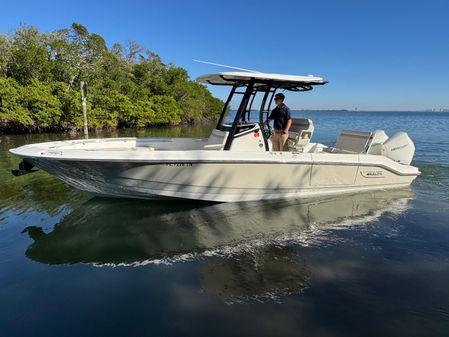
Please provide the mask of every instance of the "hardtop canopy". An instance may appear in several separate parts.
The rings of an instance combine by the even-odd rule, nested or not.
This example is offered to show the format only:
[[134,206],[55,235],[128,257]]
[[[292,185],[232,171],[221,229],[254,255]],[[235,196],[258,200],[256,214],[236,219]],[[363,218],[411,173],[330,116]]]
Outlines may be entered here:
[[323,78],[310,75],[305,76],[297,75],[278,74],[257,72],[220,72],[218,73],[208,74],[197,77],[197,82],[215,85],[227,85],[232,86],[237,85],[244,85],[253,80],[256,86],[260,85],[264,86],[268,84],[272,87],[288,90],[297,91],[311,90],[313,85],[322,85],[328,83]]
[[[216,127],[217,130],[228,132],[223,150],[230,150],[235,137],[238,137],[239,133],[246,132],[250,118],[251,109],[255,98],[258,93],[263,93],[259,114],[259,126],[262,130],[263,140],[265,146],[265,150],[269,151],[268,139],[272,130],[264,130],[264,121],[267,120],[270,111],[270,107],[277,90],[302,91],[307,91],[312,90],[314,85],[322,85],[328,83],[323,78],[310,75],[306,76],[266,73],[251,71],[236,71],[232,72],[222,72],[204,75],[197,78],[197,82],[218,85],[233,86],[226,101]],[[235,94],[242,95],[239,106],[236,112],[232,125],[224,124],[225,118],[230,109],[230,102]]]

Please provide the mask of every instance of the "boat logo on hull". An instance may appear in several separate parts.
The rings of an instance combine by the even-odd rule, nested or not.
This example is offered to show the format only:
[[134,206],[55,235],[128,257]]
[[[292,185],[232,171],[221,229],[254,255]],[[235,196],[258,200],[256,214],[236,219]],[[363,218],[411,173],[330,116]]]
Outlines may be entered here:
[[384,178],[383,171],[375,170],[377,171],[361,171],[361,175],[366,178]]

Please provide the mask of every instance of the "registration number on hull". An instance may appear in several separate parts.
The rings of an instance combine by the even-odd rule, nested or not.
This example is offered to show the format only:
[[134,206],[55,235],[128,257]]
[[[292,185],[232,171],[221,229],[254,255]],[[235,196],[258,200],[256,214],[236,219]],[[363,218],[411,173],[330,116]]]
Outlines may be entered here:
[[174,167],[191,167],[194,165],[191,163],[166,163],[165,166]]

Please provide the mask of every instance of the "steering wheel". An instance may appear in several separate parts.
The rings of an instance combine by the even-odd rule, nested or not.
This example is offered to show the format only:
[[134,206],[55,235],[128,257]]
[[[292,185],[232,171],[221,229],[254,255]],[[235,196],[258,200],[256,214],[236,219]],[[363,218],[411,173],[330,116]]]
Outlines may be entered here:
[[262,127],[262,132],[265,138],[265,139],[269,139],[271,137],[272,133],[272,129],[270,125],[268,124],[270,123],[264,123]]

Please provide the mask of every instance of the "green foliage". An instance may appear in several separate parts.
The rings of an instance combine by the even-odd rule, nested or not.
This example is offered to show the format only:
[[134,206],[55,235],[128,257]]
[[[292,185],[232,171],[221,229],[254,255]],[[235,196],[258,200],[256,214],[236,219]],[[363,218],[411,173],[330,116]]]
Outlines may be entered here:
[[12,77],[17,80],[20,84],[25,85],[29,84],[33,79],[42,80],[48,80],[51,76],[51,64],[48,55],[48,51],[46,47],[45,36],[37,31],[37,29],[32,27],[28,28],[22,27],[17,30],[11,44],[10,57],[8,61],[6,73],[8,77]]
[[22,92],[23,105],[26,107],[34,125],[45,126],[58,125],[61,115],[61,103],[52,93],[52,87],[47,83],[32,79],[29,85]]
[[178,106],[174,98],[169,96],[155,95],[150,98],[151,103],[153,104],[153,108],[155,112],[154,123],[159,124],[178,124],[181,120],[181,110]]
[[11,48],[9,42],[9,40],[4,36],[0,35],[0,76],[6,76],[6,72],[9,61],[10,63],[11,52]]
[[67,84],[63,82],[52,82],[52,93],[59,101],[61,105],[61,110],[59,122],[59,126],[62,128],[79,128],[83,126],[83,122],[82,107],[80,97],[80,93],[75,90],[67,90]]
[[0,35],[0,119],[2,124],[21,125],[24,129],[35,130],[43,127],[47,129],[80,128],[83,124],[80,92],[79,94],[80,80],[89,83],[89,92],[87,104],[89,126],[95,128],[124,126],[139,127],[160,124],[176,124],[216,118],[221,111],[222,102],[212,96],[206,87],[190,80],[186,70],[171,64],[164,64],[158,55],[139,46],[136,42],[128,41],[126,45],[115,44],[108,50],[105,40],[99,35],[91,33],[81,24],[73,23],[70,28],[63,29],[48,33],[42,33],[33,27],[19,27],[12,36]]
[[24,88],[17,83],[17,81],[11,78],[4,78],[0,77],[0,120],[11,120],[19,124],[26,125],[30,125],[34,123],[26,108],[23,103],[23,96]]

